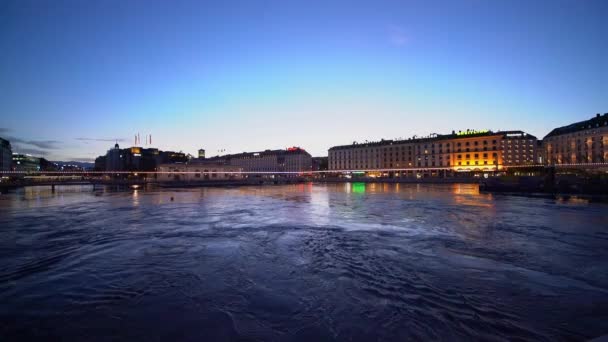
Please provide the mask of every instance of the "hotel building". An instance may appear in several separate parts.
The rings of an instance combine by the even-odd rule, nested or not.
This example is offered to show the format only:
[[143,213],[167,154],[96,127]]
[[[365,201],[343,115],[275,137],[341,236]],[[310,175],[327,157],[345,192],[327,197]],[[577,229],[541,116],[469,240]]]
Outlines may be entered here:
[[383,140],[376,142],[331,147],[328,153],[329,163],[329,170],[377,170],[390,171],[394,169],[431,169],[447,171],[497,171],[509,166],[530,165],[537,163],[537,139],[533,136],[520,131],[504,131],[494,132],[486,130],[481,131],[467,130],[445,135],[439,135],[435,134],[428,137],[403,140]]
[[598,112],[596,116],[588,120],[553,129],[543,140],[549,165],[559,165],[586,166],[578,164],[599,164],[608,162],[608,112],[601,116]]
[[538,141],[536,137],[521,131],[511,131],[509,132],[503,132],[504,134],[500,140],[500,150],[502,157],[503,165],[506,167],[511,166],[534,165],[544,165],[544,160],[542,150],[542,141]]

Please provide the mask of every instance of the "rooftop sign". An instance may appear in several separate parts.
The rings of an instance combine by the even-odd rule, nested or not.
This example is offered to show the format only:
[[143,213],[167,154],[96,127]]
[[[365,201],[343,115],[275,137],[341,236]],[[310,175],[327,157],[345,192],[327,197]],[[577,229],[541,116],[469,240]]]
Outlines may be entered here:
[[472,130],[460,131],[455,134],[458,136],[463,136],[472,135],[489,133],[490,131],[487,129],[484,129],[480,130]]

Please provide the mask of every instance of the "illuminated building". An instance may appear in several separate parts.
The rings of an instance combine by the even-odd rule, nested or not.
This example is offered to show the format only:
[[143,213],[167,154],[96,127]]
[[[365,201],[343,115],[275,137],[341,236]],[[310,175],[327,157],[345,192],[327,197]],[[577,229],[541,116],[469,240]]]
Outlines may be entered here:
[[512,131],[507,133],[506,131],[500,143],[500,148],[503,161],[503,165],[507,167],[513,165],[524,165],[543,164],[543,159],[540,153],[539,144],[537,138],[529,134],[519,131]]
[[12,168],[12,150],[10,142],[7,140],[0,138],[0,171],[10,171]]
[[[119,145],[115,144],[114,148],[109,150],[108,151],[105,156],[98,157],[95,161],[95,170],[118,171],[155,171],[157,167],[163,160],[162,152],[155,148],[144,148],[136,146],[124,149],[120,149]],[[167,152],[164,159],[167,162],[171,162],[170,160],[174,152]]]
[[553,165],[605,163],[608,162],[608,112],[601,116],[598,112],[596,116],[588,120],[553,129],[543,140],[548,164]]
[[238,172],[242,172],[242,168],[227,165],[213,164],[201,165],[203,164],[161,164],[158,168],[160,173],[157,176],[157,180],[163,182],[184,181],[188,182],[203,181],[210,181],[233,180],[242,179],[243,175]]
[[204,159],[205,157],[205,150],[203,149],[199,149],[198,152],[198,158],[200,159]]
[[124,151],[126,170],[133,171],[155,171],[158,165],[161,161],[160,151],[155,148],[150,148],[132,147]]
[[40,171],[40,158],[34,157],[30,155],[26,154],[20,154],[14,153],[12,156],[13,169],[16,171]]
[[166,151],[162,151],[161,153],[160,151],[160,157],[161,163],[165,164],[166,163],[184,163],[188,162],[188,159],[185,153],[181,152]]
[[310,154],[304,150],[298,147],[293,147],[283,150],[267,150],[259,152],[246,152],[237,154],[233,154],[203,159],[199,159],[192,162],[201,164],[210,163],[227,165],[239,167],[246,171],[275,172],[275,171],[288,172],[307,172],[312,170],[312,158]]
[[537,138],[521,131],[502,131],[494,132],[487,130],[466,130],[444,135],[434,134],[428,137],[414,138],[403,140],[385,140],[333,147],[328,151],[329,165],[329,170],[379,170],[406,169],[403,174],[418,174],[420,170],[434,170],[444,175],[451,171],[499,171],[505,167],[524,164],[533,164],[537,159]]
[[452,151],[451,156],[452,162],[449,166],[454,170],[459,171],[497,171],[503,168],[503,160],[500,148],[502,139],[510,132],[495,132],[484,130],[482,131],[467,131],[455,133],[449,136],[441,136],[445,138],[444,143],[448,143]]

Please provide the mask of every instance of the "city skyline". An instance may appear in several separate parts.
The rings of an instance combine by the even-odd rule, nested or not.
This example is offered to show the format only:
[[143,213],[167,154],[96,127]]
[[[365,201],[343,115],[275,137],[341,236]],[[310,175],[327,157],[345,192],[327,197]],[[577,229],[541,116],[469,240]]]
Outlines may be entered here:
[[608,31],[602,20],[608,9],[603,1],[513,2],[494,5],[470,0],[449,3],[395,2],[353,4],[349,2],[287,4],[280,2],[243,2],[238,5],[206,2],[108,2],[86,3],[66,1],[50,3],[20,1],[5,3],[1,11],[0,50],[7,52],[0,55],[1,113],[0,136],[10,140],[16,152],[29,153],[55,160],[93,160],[118,142],[122,146],[132,146],[134,134],[154,136],[152,147],[195,154],[199,148],[207,149],[209,155],[301,146],[313,155],[326,155],[329,147],[358,141],[401,138],[470,129],[513,130],[521,129],[542,139],[552,128],[587,119],[608,109],[607,67],[602,61],[608,50],[603,40]]

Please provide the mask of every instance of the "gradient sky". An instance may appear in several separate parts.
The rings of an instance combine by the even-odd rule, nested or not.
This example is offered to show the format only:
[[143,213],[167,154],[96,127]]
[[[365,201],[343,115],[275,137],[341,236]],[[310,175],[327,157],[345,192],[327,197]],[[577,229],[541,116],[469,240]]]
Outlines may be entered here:
[[154,147],[196,154],[197,148],[205,148],[210,156],[221,150],[236,152],[301,146],[314,155],[326,155],[328,147],[360,141],[397,138],[467,129],[521,129],[541,138],[553,128],[608,111],[608,0],[502,1],[464,0],[444,1],[287,1],[196,1],[106,0],[100,1],[0,0],[0,136],[10,138],[15,151],[43,155],[52,160],[90,160],[106,151],[119,138],[121,146],[132,146],[135,133],[152,134]]

